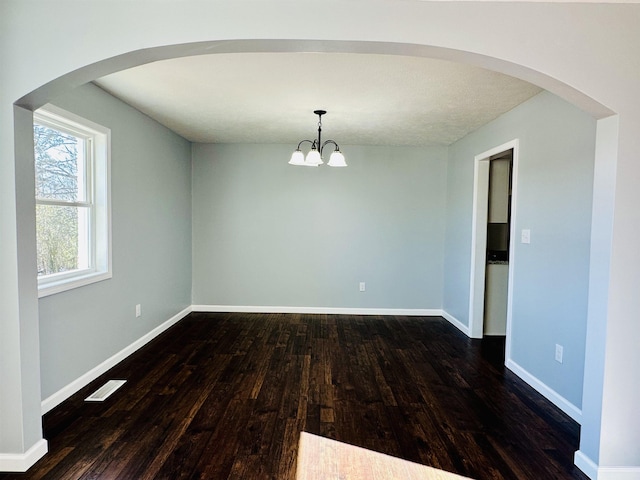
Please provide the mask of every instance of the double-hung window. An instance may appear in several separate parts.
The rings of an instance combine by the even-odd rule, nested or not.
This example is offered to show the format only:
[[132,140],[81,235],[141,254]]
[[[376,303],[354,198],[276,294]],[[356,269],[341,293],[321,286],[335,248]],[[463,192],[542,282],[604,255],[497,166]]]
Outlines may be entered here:
[[45,296],[106,279],[111,277],[109,176],[110,172],[110,130],[78,116],[53,106],[48,105],[34,112],[34,137],[36,201],[37,268],[39,296]]

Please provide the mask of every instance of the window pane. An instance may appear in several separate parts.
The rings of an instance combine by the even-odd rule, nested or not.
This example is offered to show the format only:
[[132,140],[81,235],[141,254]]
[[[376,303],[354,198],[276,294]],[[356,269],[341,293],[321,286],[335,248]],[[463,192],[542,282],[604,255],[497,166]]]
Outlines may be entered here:
[[89,268],[88,227],[88,207],[74,207],[47,205],[36,205],[37,246],[37,262],[38,276],[48,275],[82,269]]
[[81,138],[68,134],[46,126],[35,124],[34,129],[35,163],[36,177],[36,198],[69,201],[85,201],[84,179],[85,175],[85,140]]

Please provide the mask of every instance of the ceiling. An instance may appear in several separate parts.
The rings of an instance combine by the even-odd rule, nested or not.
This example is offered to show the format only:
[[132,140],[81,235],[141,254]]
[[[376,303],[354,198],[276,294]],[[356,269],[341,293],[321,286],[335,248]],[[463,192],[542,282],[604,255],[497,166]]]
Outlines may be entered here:
[[537,86],[498,73],[449,61],[392,55],[329,53],[236,53],[194,56],[155,62],[103,77],[95,81],[97,85],[191,141],[205,143],[297,143],[303,139],[313,139],[317,134],[317,118],[312,112],[318,108],[329,111],[323,118],[323,139],[331,138],[341,145],[391,145],[414,146],[449,145],[540,92]]

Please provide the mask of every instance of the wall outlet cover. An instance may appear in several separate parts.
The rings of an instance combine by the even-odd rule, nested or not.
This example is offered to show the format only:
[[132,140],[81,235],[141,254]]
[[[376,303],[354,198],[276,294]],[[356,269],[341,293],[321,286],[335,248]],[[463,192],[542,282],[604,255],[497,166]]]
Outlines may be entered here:
[[563,348],[561,345],[557,344],[556,343],[555,350],[555,360],[560,363],[564,362],[563,361]]

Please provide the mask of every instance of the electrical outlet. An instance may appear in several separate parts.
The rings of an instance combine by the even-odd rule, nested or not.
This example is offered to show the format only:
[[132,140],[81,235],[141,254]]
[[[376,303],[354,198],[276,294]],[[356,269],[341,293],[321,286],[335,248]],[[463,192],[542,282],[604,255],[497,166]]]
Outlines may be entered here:
[[366,289],[366,287],[365,282],[360,282],[359,285],[359,290],[360,292],[364,292]]
[[560,363],[563,363],[563,346],[556,344],[555,347],[555,360]]
[[135,314],[136,318],[141,317],[141,305],[139,304],[138,303],[135,307]]
[[530,235],[531,233],[529,229],[523,229],[521,232],[521,243],[526,244],[530,244]]

